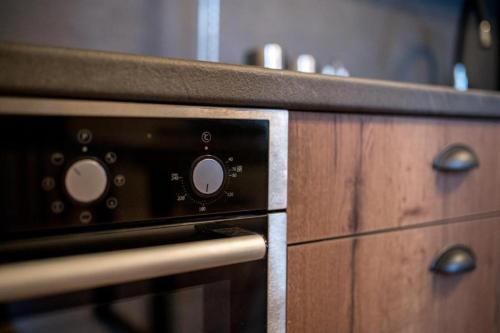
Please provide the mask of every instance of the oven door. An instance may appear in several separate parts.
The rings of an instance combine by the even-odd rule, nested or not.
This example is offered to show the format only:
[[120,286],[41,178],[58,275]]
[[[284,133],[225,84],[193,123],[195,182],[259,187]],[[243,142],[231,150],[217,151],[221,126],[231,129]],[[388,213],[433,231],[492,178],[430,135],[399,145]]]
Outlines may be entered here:
[[[0,332],[229,332],[253,332],[280,331],[284,330],[284,265],[278,275],[274,268],[269,269],[269,248],[277,248],[268,236],[268,216],[207,223],[196,223],[174,227],[131,231],[125,236],[122,232],[84,237],[78,237],[79,247],[66,240],[38,243],[39,253],[47,253],[56,249],[68,248],[71,255],[6,263],[0,265]],[[108,245],[112,238],[116,247],[125,247],[118,250],[87,253],[75,253],[77,248],[97,248]],[[276,284],[281,291],[267,292],[270,284]],[[153,246],[133,247],[133,242],[148,243]],[[18,256],[28,255],[19,252],[20,246],[15,246]],[[278,241],[285,236],[272,235]],[[24,248],[33,253],[28,243]],[[286,245],[280,244],[282,255]],[[273,258],[279,251],[273,250]],[[61,246],[67,241],[68,247]],[[275,279],[279,274],[281,281]]]

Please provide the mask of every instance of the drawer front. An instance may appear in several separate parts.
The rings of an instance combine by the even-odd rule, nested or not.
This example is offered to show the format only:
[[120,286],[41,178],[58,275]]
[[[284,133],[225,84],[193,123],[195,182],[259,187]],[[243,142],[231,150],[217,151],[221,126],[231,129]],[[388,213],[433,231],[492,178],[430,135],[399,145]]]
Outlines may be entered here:
[[[290,246],[288,253],[288,270],[287,327],[289,332],[384,332],[495,333],[500,332],[500,218],[467,222],[405,230],[401,231]],[[429,266],[442,249],[455,244],[467,245],[475,252],[477,268],[470,272],[447,276],[429,272]]]
[[[315,240],[373,230],[396,227],[500,210],[500,155],[496,152],[500,144],[500,123],[488,121],[456,120],[407,117],[348,115],[292,112],[290,117],[289,160],[289,243]],[[479,161],[479,167],[467,171],[457,172],[436,171],[432,165],[436,156],[448,146],[456,143],[465,144],[474,151]]]

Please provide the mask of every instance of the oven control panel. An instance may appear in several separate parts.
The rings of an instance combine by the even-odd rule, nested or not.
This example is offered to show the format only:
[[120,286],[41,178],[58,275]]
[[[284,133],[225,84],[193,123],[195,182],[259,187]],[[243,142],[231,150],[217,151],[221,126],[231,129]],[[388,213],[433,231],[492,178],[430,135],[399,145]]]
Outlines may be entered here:
[[269,120],[229,119],[105,117],[67,116],[24,116],[6,115],[0,117],[0,209],[1,231],[6,233],[146,221],[158,219],[171,221],[188,217],[267,210],[268,202]]

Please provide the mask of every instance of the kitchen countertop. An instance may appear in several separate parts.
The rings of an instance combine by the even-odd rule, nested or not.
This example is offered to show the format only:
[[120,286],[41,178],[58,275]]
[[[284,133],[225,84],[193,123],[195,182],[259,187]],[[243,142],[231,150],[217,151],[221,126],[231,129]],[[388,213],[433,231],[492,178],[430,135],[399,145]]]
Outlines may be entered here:
[[500,93],[475,90],[460,92],[448,87],[353,78],[343,78],[281,70],[273,70],[250,66],[229,65],[214,63],[83,50],[44,47],[0,42],[0,94],[130,101],[231,106],[278,108],[307,111],[356,112],[391,114],[444,115],[470,117],[500,117]]

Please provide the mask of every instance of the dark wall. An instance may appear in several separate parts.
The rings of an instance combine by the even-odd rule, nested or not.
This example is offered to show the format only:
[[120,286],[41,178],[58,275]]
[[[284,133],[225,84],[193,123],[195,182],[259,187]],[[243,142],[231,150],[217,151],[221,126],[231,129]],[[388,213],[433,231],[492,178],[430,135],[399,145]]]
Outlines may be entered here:
[[0,5],[0,40],[25,42],[70,47],[83,48],[141,54],[195,59],[196,55],[196,19],[197,12],[195,0],[51,0],[1,0]]
[[[312,53],[321,66],[335,60],[343,62],[353,76],[446,85],[451,83],[451,72],[458,17],[463,2],[455,0],[265,0],[221,0],[220,61],[228,63],[243,63],[247,52],[251,49],[269,42],[276,42],[283,46],[290,60],[302,53]],[[1,0],[0,5],[0,40],[5,40],[163,56],[196,59],[197,0],[192,0],[38,0]],[[496,68],[497,50],[485,51],[479,49],[474,27],[470,27],[466,56],[471,86],[491,89],[495,88],[497,73]]]

